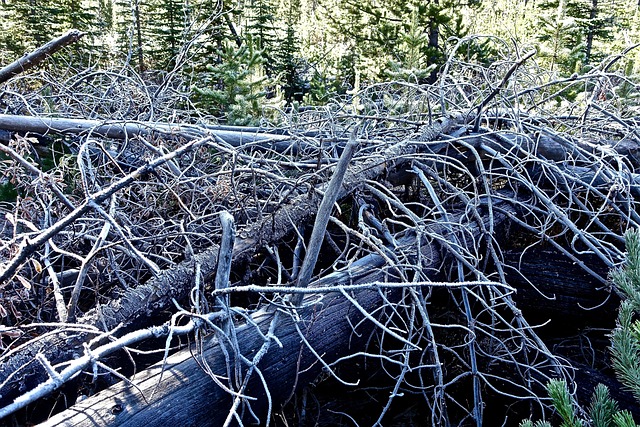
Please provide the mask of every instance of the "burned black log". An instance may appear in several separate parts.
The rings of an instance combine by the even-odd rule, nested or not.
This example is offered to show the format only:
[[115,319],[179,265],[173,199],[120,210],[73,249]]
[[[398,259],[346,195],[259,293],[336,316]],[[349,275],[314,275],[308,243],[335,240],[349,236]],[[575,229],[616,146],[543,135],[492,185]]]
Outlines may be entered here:
[[[553,331],[554,336],[568,336],[585,327],[612,329],[615,325],[615,320],[620,302],[620,298],[612,289],[597,280],[574,261],[568,258],[561,252],[552,248],[534,248],[524,253],[512,250],[503,252],[505,262],[507,282],[519,291],[514,296],[514,300],[527,318],[532,324],[548,324],[548,329]],[[607,277],[609,270],[598,258],[582,256],[581,260],[587,263],[591,269],[603,277]]]
[[[218,341],[210,339],[202,354],[194,354],[192,349],[183,351],[137,375],[132,384],[122,383],[83,401],[52,418],[40,426],[161,426],[169,424],[185,426],[222,426],[228,418],[234,419],[229,411],[233,404],[233,397],[209,376],[217,374],[223,382],[229,370],[228,364],[243,363],[243,374],[248,370],[245,363],[232,359],[227,362]],[[298,314],[302,320],[297,324],[289,314],[280,313],[277,323],[277,342],[271,344],[268,351],[257,365],[260,375],[254,374],[243,394],[250,399],[247,407],[239,409],[238,414],[247,423],[263,424],[269,416],[268,412],[277,410],[296,389],[315,379],[325,367],[301,340],[298,329],[325,363],[331,363],[339,358],[361,350],[368,339],[372,329],[349,301],[338,295],[327,295],[320,301],[301,309]],[[274,312],[261,314],[254,319],[262,334],[254,326],[244,325],[236,330],[240,353],[249,360],[260,350],[274,316]],[[369,308],[380,306],[383,301],[376,290],[366,290],[353,294],[363,306]],[[231,382],[243,382],[244,378],[233,378]]]
[[[385,285],[384,281],[394,278],[381,268],[386,263],[384,255],[370,254],[344,270],[323,277],[310,289],[298,288],[300,295],[324,288],[343,287],[350,290],[308,296],[300,309],[292,310],[274,308],[254,314],[252,321],[239,327],[235,333],[239,347],[238,355],[220,339],[209,339],[201,354],[195,349],[184,350],[141,373],[132,381],[119,384],[77,404],[47,421],[41,426],[162,426],[168,423],[184,425],[217,426],[235,418],[233,401],[236,397],[211,378],[215,376],[223,380],[235,372],[233,366],[237,363],[243,363],[242,376],[230,380],[228,386],[246,381],[246,372],[254,368],[261,373],[250,378],[250,385],[237,391],[247,399],[243,413],[238,413],[237,418],[250,423],[264,424],[273,411],[278,409],[298,389],[307,385],[339,359],[354,354],[366,354],[371,335],[381,327],[378,319],[384,317],[385,305],[390,310],[403,299],[404,292],[410,284]],[[424,257],[424,269],[435,269],[443,261],[438,246],[427,240],[419,243],[414,233],[398,240],[399,247],[420,252]],[[272,333],[278,338],[254,366],[252,362]],[[502,214],[492,218],[498,227],[507,217]],[[238,292],[231,288],[220,290],[219,294]],[[282,292],[291,293],[292,289],[283,288]],[[479,227],[473,232],[478,233],[484,227]],[[367,313],[376,313],[374,318]]]

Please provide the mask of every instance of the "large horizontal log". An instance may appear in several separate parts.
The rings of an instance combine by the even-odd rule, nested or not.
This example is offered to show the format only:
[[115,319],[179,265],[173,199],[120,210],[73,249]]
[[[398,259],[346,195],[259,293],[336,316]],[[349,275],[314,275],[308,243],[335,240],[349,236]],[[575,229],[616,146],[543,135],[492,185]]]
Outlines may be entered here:
[[44,135],[51,134],[76,135],[89,133],[98,136],[116,139],[124,139],[139,136],[148,136],[155,135],[172,138],[182,138],[188,140],[212,135],[233,146],[261,142],[275,144],[285,140],[287,147],[291,142],[291,137],[286,135],[272,134],[264,132],[254,132],[255,127],[249,131],[231,129],[227,127],[218,128],[212,127],[202,127],[195,125],[176,124],[156,122],[114,121],[29,116],[28,116],[0,114],[0,129],[15,132],[29,132]]
[[[232,405],[232,396],[213,381],[200,364],[206,362],[213,373],[224,378],[228,372],[224,355],[217,340],[208,344],[202,355],[195,355],[190,351],[182,351],[168,358],[166,364],[158,364],[136,375],[133,385],[122,383],[83,401],[45,422],[40,426],[111,426],[144,427],[173,425],[186,426],[223,426]],[[305,338],[328,364],[343,356],[360,351],[371,330],[371,325],[361,322],[363,315],[343,297],[332,295],[299,311],[302,321],[296,324],[290,316],[282,314],[275,333],[281,346],[273,343],[258,365],[267,387],[274,410],[299,387],[307,384],[322,371],[323,366],[302,341],[296,329],[302,329]],[[245,394],[251,399],[251,409],[264,425],[269,404],[264,387],[255,373]],[[264,340],[253,326],[244,326],[236,330],[241,353],[250,359],[264,345]],[[374,290],[356,292],[358,302],[369,309],[382,303],[381,294]],[[265,335],[273,317],[273,313],[263,313],[255,319]],[[251,422],[245,410],[246,421]],[[359,325],[355,331],[353,325]]]
[[[191,357],[190,350],[183,350],[170,358],[165,366],[162,382],[158,383],[163,364],[158,364],[137,376],[132,384],[119,384],[75,405],[46,422],[42,426],[62,425],[79,427],[124,425],[129,427],[162,425],[167,424],[212,426],[223,425],[232,402],[230,396],[213,382],[199,367],[200,357],[208,362],[214,373],[224,376],[227,369],[219,342],[214,340],[209,343],[202,356]],[[340,357],[365,350],[365,342],[376,327],[371,321],[358,322],[363,319],[362,312],[338,294],[332,292],[315,303],[306,306],[299,311],[300,319],[296,324],[288,315],[279,323],[276,334],[283,347],[273,346],[258,366],[268,386],[272,407],[277,408],[293,391],[311,381],[322,371],[322,365],[301,341],[296,328],[300,328],[305,338],[327,364]],[[515,299],[532,310],[537,309],[544,315],[550,315],[569,323],[587,325],[589,321],[580,310],[574,309],[557,313],[543,297],[535,298],[537,292],[553,293],[558,300],[567,300],[569,304],[599,302],[606,292],[597,288],[596,280],[551,251],[541,251],[529,257],[518,258],[515,253],[506,253],[505,260],[515,274],[509,277],[519,286]],[[347,269],[330,274],[317,281],[313,286],[320,287],[375,282],[384,278],[381,267],[385,264],[383,256],[374,253],[359,260]],[[245,354],[253,355],[265,341],[253,329],[244,325],[238,329],[238,339]],[[356,291],[353,295],[364,311],[373,312],[384,303],[379,290],[373,289]],[[433,269],[442,264],[443,258],[437,243],[423,244],[420,250],[425,260],[424,269]],[[266,417],[268,403],[262,385],[256,380],[251,389],[252,409],[262,417]],[[381,287],[385,290],[386,303],[399,301],[399,289]],[[254,319],[265,331],[272,317],[270,313],[262,312]],[[536,291],[514,269],[530,275],[539,287]],[[400,240],[399,244],[405,248],[415,246],[415,239],[409,235]],[[497,215],[495,224],[498,231],[505,220],[506,215]],[[591,389],[580,389],[580,395],[587,395]],[[615,384],[615,380],[607,377],[607,384]],[[585,383],[579,386],[588,388],[594,385]],[[601,315],[608,306],[595,313]],[[358,330],[352,331],[352,325],[358,325]],[[578,301],[576,294],[585,294]]]
[[[610,287],[606,287],[576,263],[554,248],[548,247],[531,249],[525,253],[515,250],[510,250],[503,253],[507,283],[519,290],[514,296],[514,300],[530,323],[545,323],[550,321],[549,328],[553,330],[555,336],[570,334],[574,331],[589,326],[595,328],[603,327],[610,328],[614,326],[620,300]],[[593,271],[603,277],[607,277],[609,271],[606,265],[595,257],[582,256],[580,260],[586,262]]]
[[[201,367],[200,357],[209,363],[210,373],[224,377],[228,371],[223,350],[216,339],[209,342],[202,355],[193,357],[193,350],[183,350],[168,359],[161,383],[158,382],[164,365],[158,364],[138,375],[131,384],[121,383],[81,402],[52,418],[40,426],[60,426],[91,427],[106,426],[149,427],[170,424],[181,425],[216,426],[224,424],[232,404],[230,395],[214,383]],[[269,404],[276,409],[297,389],[307,384],[318,376],[325,366],[344,356],[365,351],[365,346],[376,327],[375,323],[364,319],[364,312],[382,314],[380,306],[398,303],[402,293],[401,287],[381,288],[371,286],[351,293],[360,307],[356,308],[353,303],[339,293],[327,294],[318,300],[316,296],[307,297],[306,302],[298,312],[299,321],[284,315],[274,332],[282,346],[272,345],[258,366],[270,393],[267,399],[264,386],[255,378],[250,394],[252,411],[260,417],[260,423],[264,424]],[[372,283],[389,278],[389,272],[381,268],[385,263],[384,256],[374,253],[361,259],[348,268],[328,275],[316,282],[313,286],[320,287]],[[245,326],[237,329],[237,336],[243,352],[249,359],[258,352],[265,340],[253,328]],[[424,243],[420,250],[425,260],[424,269],[436,269],[441,263],[440,247],[435,243]],[[411,233],[398,241],[402,247],[417,250],[416,237]],[[261,311],[254,320],[265,332],[269,325],[271,315]],[[506,214],[498,214],[493,220],[498,224],[506,219]],[[313,350],[301,342],[300,331]],[[321,356],[324,363],[319,362],[317,354]],[[479,227],[475,227],[474,233],[479,234]]]
[[[120,384],[82,402],[53,418],[43,425],[93,426],[100,425],[161,425],[169,422],[181,425],[221,425],[227,417],[231,402],[229,394],[217,386],[199,367],[202,360],[190,358],[191,351],[182,351],[169,359],[164,371],[162,384],[157,384],[163,368],[158,365],[138,375],[134,381],[135,386],[128,384]],[[275,330],[282,347],[273,346],[259,365],[270,392],[271,404],[277,408],[296,388],[313,380],[323,367],[301,342],[296,326],[300,328],[317,353],[322,355],[325,362],[330,363],[337,358],[364,350],[363,343],[375,327],[371,322],[359,323],[363,314],[338,294],[324,296],[316,305],[308,305],[299,312],[301,320],[297,323],[286,315]],[[570,298],[582,288],[588,296],[597,294],[593,278],[585,275],[569,276],[565,285],[555,283],[572,272],[582,272],[577,266],[573,268],[559,256],[541,251],[533,256],[519,258],[514,254],[504,256],[507,263],[523,272],[534,274],[542,292],[550,292],[546,285],[554,285],[553,291],[567,292],[560,298]],[[378,254],[371,254],[343,271],[338,271],[320,279],[314,286],[327,286],[356,283],[371,283],[383,278],[384,258]],[[254,328],[243,326],[237,330],[243,353],[250,359],[265,341]],[[218,342],[213,340],[206,346],[203,357],[218,375],[225,376],[227,371],[224,354]],[[384,303],[377,289],[357,291],[357,301],[365,311],[373,312]],[[268,402],[261,384],[257,379],[248,395],[259,400],[252,401],[252,410],[265,418]],[[422,244],[421,252],[428,263],[422,266],[426,271],[443,264],[437,244]],[[272,317],[270,313],[262,312],[254,319],[265,331]],[[397,242],[406,249],[416,245],[410,233]],[[532,296],[531,287],[522,287],[524,298],[517,296],[515,300],[526,301]],[[577,319],[572,319],[562,312],[563,320],[584,320],[581,312],[572,309]],[[494,219],[498,231],[507,214],[499,214]],[[389,302],[397,301],[398,295],[390,289],[385,296]],[[353,335],[351,327],[357,323],[360,329]],[[550,305],[543,302],[540,308],[543,312]]]

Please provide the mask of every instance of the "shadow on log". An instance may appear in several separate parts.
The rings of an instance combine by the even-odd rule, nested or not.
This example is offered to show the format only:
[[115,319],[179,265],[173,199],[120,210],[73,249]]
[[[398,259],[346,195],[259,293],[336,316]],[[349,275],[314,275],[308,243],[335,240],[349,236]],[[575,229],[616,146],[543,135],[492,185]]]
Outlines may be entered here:
[[[178,426],[212,426],[223,425],[232,405],[232,397],[203,371],[201,366],[206,363],[215,375],[227,376],[227,365],[219,341],[210,340],[202,354],[194,354],[186,349],[168,358],[166,364],[160,363],[137,375],[132,384],[121,383],[81,402],[52,418],[40,426],[160,426],[170,424]],[[369,337],[373,324],[363,320],[363,316],[347,299],[333,293],[299,310],[301,321],[296,324],[291,316],[281,312],[277,328],[277,337],[281,347],[274,342],[258,366],[266,382],[273,409],[277,409],[297,388],[318,377],[324,366],[302,341],[296,329],[302,330],[304,336],[321,354],[324,362],[329,363],[360,350]],[[251,400],[251,411],[263,422],[268,415],[269,403],[265,389],[258,376],[254,374],[246,394]],[[236,330],[241,353],[250,359],[265,341],[254,326],[245,325]],[[365,307],[371,308],[382,305],[382,295],[373,289],[356,292],[357,300]],[[268,331],[274,312],[262,312],[255,320],[264,335]],[[252,417],[244,407],[244,421],[251,423]]]

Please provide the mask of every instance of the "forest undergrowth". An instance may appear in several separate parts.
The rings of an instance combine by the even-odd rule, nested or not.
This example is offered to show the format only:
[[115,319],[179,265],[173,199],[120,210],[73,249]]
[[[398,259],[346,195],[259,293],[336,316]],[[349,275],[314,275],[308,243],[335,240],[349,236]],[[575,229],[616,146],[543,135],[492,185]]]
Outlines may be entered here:
[[[228,397],[229,405],[218,409],[225,423],[384,425],[517,425],[526,418],[554,420],[554,411],[546,392],[550,380],[563,380],[578,411],[585,409],[594,387],[584,376],[606,383],[622,408],[637,418],[639,410],[625,404],[625,391],[612,374],[607,334],[614,328],[620,298],[608,275],[625,261],[625,233],[640,226],[637,202],[639,195],[638,83],[624,73],[627,52],[611,56],[587,73],[558,79],[536,63],[536,50],[489,37],[499,55],[489,63],[474,61],[475,36],[462,39],[450,50],[434,84],[393,81],[370,85],[317,107],[289,108],[264,107],[261,121],[254,127],[228,126],[197,110],[180,72],[138,75],[133,69],[75,69],[72,65],[18,75],[0,86],[1,215],[0,256],[0,338],[0,414],[10,426],[37,423],[121,380],[181,350],[190,348],[204,375]],[[301,348],[290,348],[314,374],[305,384],[294,381],[282,392],[262,360],[293,331]],[[226,359],[224,373],[206,368],[212,336]],[[247,351],[238,337],[254,329],[264,343]],[[334,299],[348,308],[323,321],[323,306]],[[325,321],[324,333],[307,332],[304,327]],[[322,350],[332,340],[340,342],[341,354]],[[333,334],[330,324],[346,320],[349,327]],[[306,378],[304,366],[294,366],[294,378]],[[259,392],[249,384],[254,380],[263,385]],[[261,323],[266,313],[278,320]],[[160,397],[141,389],[148,399]],[[53,58],[62,63],[65,50]]]

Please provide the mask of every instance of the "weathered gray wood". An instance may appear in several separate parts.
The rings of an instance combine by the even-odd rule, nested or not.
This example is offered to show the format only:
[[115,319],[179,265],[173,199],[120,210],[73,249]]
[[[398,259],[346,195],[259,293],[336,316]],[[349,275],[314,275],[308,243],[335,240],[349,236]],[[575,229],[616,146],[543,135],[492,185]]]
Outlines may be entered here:
[[64,47],[77,41],[86,34],[73,28],[63,35],[47,43],[41,47],[6,66],[0,70],[0,84],[19,74],[35,66],[52,54],[58,51]]
[[[219,387],[199,366],[197,360],[204,359],[216,374],[226,376],[227,368],[218,341],[209,343],[202,356],[193,357],[190,351],[182,351],[169,358],[162,374],[163,366],[159,364],[138,374],[134,380],[136,387],[121,383],[81,402],[45,422],[40,426],[109,426],[144,427],[173,425],[178,426],[218,426],[223,424],[232,403],[230,395]],[[302,321],[297,325],[327,363],[361,349],[371,327],[366,321],[358,326],[357,334],[353,332],[351,324],[356,326],[363,316],[343,298],[335,295],[325,297],[321,302],[301,310]],[[287,316],[281,320],[276,331],[283,348],[273,344],[259,365],[263,375],[266,379],[275,409],[279,407],[297,386],[305,385],[321,372],[322,366],[301,341],[292,319]],[[243,326],[237,330],[238,341],[242,352],[249,357],[262,345],[263,340],[252,327]],[[264,389],[255,374],[246,395],[257,398],[252,404],[252,409],[264,425],[267,408],[267,401]],[[379,292],[372,290],[357,293],[358,301],[366,307],[373,307],[382,303]],[[256,318],[265,333],[272,316],[266,312]],[[251,419],[245,412],[246,422]],[[142,395],[136,388],[142,389]]]
[[[124,329],[134,327],[144,327],[146,319],[164,310],[174,308],[173,301],[185,298],[192,287],[196,263],[200,265],[202,275],[208,278],[213,277],[217,263],[219,245],[212,245],[209,249],[171,269],[163,271],[156,277],[127,292],[121,299],[113,300],[97,309],[91,310],[77,322],[108,330],[118,326]],[[34,361],[33,356],[40,351],[53,364],[68,360],[89,335],[79,333],[69,334],[62,332],[54,337],[44,339],[11,352],[0,359],[4,369],[0,370],[0,384],[4,383],[10,375],[20,370],[15,380],[5,384],[0,392],[0,407],[9,404],[20,394],[20,389],[27,389],[47,378],[46,373],[40,364]],[[293,230],[293,226],[304,223],[314,216],[319,204],[319,196],[315,192],[310,195],[304,194],[294,198],[270,216],[244,227],[239,227],[233,251],[233,262],[242,262],[254,254],[256,250],[281,239]],[[376,178],[395,165],[409,161],[409,155],[417,150],[416,145],[402,143],[389,147],[383,159],[373,158],[350,165],[337,197],[341,199],[352,193],[366,180]],[[431,139],[446,131],[455,123],[454,119],[435,124],[430,133]],[[324,192],[325,183],[317,187],[318,192]]]
[[[307,248],[307,252],[302,265],[299,276],[298,281],[299,286],[304,287],[308,286],[310,280],[318,258],[326,230],[327,225],[340,191],[347,168],[357,148],[357,143],[354,135],[352,135],[335,168],[318,209],[315,220],[311,236]],[[298,305],[301,301],[300,297],[298,296],[293,299],[294,304]]]
[[275,143],[282,142],[290,143],[291,137],[284,135],[222,129],[200,127],[195,125],[187,125],[153,122],[133,122],[59,118],[0,114],[0,129],[7,131],[20,132],[30,132],[45,135],[50,133],[78,135],[90,132],[94,135],[117,139],[124,139],[139,136],[159,135],[172,138],[182,138],[187,140],[212,135],[233,146],[237,146],[250,143],[263,142]]

